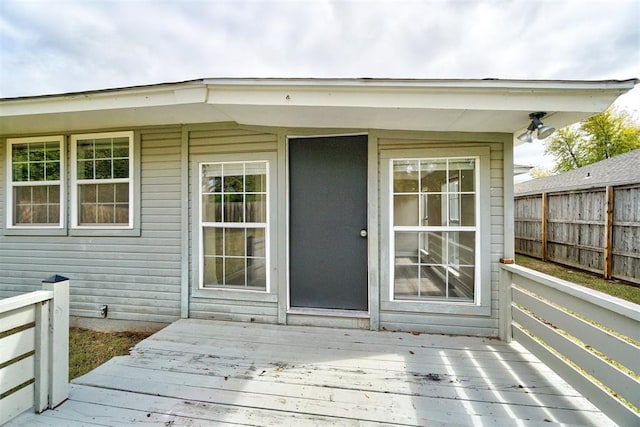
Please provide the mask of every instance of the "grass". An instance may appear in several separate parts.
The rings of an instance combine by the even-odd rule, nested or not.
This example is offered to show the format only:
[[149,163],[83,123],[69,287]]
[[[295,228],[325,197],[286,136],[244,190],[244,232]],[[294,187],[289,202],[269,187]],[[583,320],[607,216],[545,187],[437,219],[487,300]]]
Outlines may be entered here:
[[92,370],[114,357],[128,354],[129,349],[142,340],[151,335],[151,333],[145,332],[100,332],[78,328],[70,328],[69,335],[69,381]]
[[640,287],[631,285],[618,280],[606,280],[594,274],[569,267],[549,262],[545,262],[523,255],[516,255],[516,264],[565,280],[626,300],[640,305]]

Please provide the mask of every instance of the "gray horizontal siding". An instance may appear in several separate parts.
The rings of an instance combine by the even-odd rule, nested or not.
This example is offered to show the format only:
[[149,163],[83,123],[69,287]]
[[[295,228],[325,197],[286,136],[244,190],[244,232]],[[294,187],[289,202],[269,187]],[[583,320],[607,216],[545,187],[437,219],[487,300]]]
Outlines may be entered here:
[[[200,127],[189,131],[189,157],[207,155],[273,152],[277,150],[277,135],[242,129],[233,124],[221,124],[207,128]],[[277,323],[277,301],[260,301],[259,297],[248,300],[229,298],[228,293],[223,291],[208,290],[203,292],[209,293],[210,297],[190,296],[189,317],[193,318],[226,320],[267,323]],[[192,265],[199,260],[194,258],[194,246],[198,243],[193,238],[192,221],[189,221],[189,240],[190,284],[194,283],[193,275],[195,270]],[[191,181],[189,187],[189,219],[198,214],[192,210],[193,197],[200,196],[193,191],[194,187]],[[191,178],[196,162],[189,162],[189,178]],[[279,284],[273,283],[272,287],[275,293]]]
[[[180,166],[181,128],[145,129],[141,131],[141,168],[140,237],[116,236],[112,237],[30,236],[0,236],[0,297],[6,297],[38,289],[41,280],[53,274],[59,274],[71,278],[71,296],[70,311],[73,316],[98,317],[101,304],[109,305],[109,319],[140,321],[171,322],[180,317],[181,256],[180,199]],[[0,169],[5,166],[4,149],[0,153]]]

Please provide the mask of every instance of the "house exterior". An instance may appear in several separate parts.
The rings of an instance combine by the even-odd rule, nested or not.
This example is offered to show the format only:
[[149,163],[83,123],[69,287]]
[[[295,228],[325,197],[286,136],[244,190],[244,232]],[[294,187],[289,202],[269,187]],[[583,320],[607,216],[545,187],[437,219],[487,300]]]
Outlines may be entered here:
[[498,336],[501,300],[499,259],[513,257],[513,137],[526,129],[530,112],[546,111],[545,123],[559,128],[601,111],[638,81],[395,80],[357,79],[206,79],[175,83],[58,95],[0,99],[0,175],[2,179],[0,215],[0,298],[37,289],[42,279],[56,273],[71,279],[71,314],[75,323],[94,327],[141,328],[191,318]]

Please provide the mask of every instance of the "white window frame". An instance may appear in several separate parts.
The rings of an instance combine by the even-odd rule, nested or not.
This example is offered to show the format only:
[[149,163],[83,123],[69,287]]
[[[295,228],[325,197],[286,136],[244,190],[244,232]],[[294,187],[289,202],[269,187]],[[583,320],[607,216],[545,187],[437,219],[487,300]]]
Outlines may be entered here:
[[[490,184],[491,171],[490,148],[479,144],[475,146],[445,148],[441,147],[425,148],[401,148],[384,150],[380,152],[381,168],[381,221],[385,229],[381,230],[381,263],[385,266],[381,270],[381,300],[380,305],[382,311],[401,311],[413,313],[428,313],[450,315],[468,315],[491,316],[491,294],[493,289],[491,255],[491,217],[489,213],[491,209]],[[394,300],[394,275],[395,257],[393,215],[393,183],[392,160],[410,160],[443,158],[452,159],[457,157],[462,158],[477,157],[476,170],[476,231],[474,301],[438,300],[399,300]]]
[[[136,193],[135,189],[138,184],[135,172],[135,166],[138,161],[135,148],[136,144],[133,131],[121,131],[117,132],[92,133],[71,135],[71,176],[70,181],[71,189],[70,193],[71,217],[71,225],[72,229],[83,230],[133,230],[137,206]],[[87,139],[110,138],[120,138],[125,137],[129,138],[129,178],[107,179],[77,179],[77,148],[78,142]],[[115,224],[111,225],[107,224],[85,225],[79,224],[79,216],[78,189],[79,185],[89,183],[103,183],[107,184],[120,183],[128,183],[129,201],[128,224]]]
[[[48,136],[9,138],[6,141],[6,195],[5,199],[6,225],[7,234],[60,234],[65,232],[66,220],[66,208],[65,204],[66,198],[66,152],[65,137],[61,135]],[[13,165],[12,146],[19,144],[44,143],[44,142],[58,142],[60,150],[60,175],[59,179],[54,181],[18,182],[13,182]],[[13,224],[14,219],[13,215],[14,209],[14,188],[21,186],[59,185],[59,223],[49,225],[39,224],[33,225],[21,224]]]
[[[192,258],[191,295],[197,298],[206,298],[224,300],[234,300],[268,302],[278,302],[277,270],[272,267],[277,261],[277,205],[277,165],[278,157],[276,152],[264,152],[262,153],[246,153],[202,155],[192,156],[190,165],[191,175],[192,239],[194,239]],[[201,164],[250,162],[259,161],[267,163],[267,221],[265,229],[265,251],[266,285],[264,290],[252,289],[244,289],[236,287],[203,287],[203,272],[204,254],[203,250],[201,192],[202,185],[201,178]],[[252,223],[241,223],[243,227],[247,227]]]

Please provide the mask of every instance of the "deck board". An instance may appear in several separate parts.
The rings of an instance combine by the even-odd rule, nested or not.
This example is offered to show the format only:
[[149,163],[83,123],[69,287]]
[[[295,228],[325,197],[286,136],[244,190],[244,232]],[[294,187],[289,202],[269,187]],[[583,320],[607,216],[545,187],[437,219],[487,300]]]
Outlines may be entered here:
[[578,393],[519,345],[481,338],[275,325],[250,324],[186,319],[178,321],[138,344],[128,355],[115,358],[91,372],[73,381],[69,400],[56,409],[39,415],[24,414],[8,425],[124,425],[142,423],[154,425],[262,425],[266,426],[349,425],[448,425],[497,425],[548,426],[550,421],[567,425],[600,426],[615,425]]

